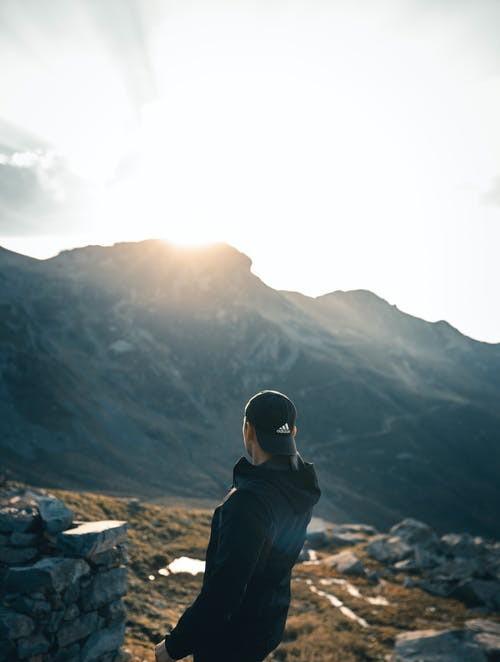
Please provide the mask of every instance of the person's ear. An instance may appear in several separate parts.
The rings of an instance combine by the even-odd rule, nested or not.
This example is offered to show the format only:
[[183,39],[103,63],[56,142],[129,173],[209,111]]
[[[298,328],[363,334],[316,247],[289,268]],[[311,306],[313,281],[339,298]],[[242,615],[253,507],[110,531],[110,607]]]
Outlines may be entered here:
[[295,436],[297,433],[298,429],[296,425],[294,425],[293,432],[292,431],[292,436]]

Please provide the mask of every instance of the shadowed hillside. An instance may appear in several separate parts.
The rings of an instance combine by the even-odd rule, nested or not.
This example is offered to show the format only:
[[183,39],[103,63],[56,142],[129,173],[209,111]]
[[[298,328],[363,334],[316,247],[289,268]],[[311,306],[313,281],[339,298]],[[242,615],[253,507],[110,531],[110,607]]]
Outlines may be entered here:
[[427,521],[439,530],[466,530],[487,535],[500,534],[498,476],[500,472],[500,346],[470,340],[445,322],[429,323],[406,314],[369,291],[335,292],[316,298],[272,289],[251,272],[251,259],[224,243],[202,248],[179,248],[154,239],[142,242],[78,248],[41,262],[0,248],[0,449],[3,465],[14,476],[32,483],[162,499],[170,497],[204,499],[211,505],[231,482],[231,467],[244,451],[240,433],[244,402],[260,388],[275,388],[286,392],[298,405],[298,447],[306,459],[315,463],[323,493],[315,513],[333,520],[366,521],[384,528],[408,515]]

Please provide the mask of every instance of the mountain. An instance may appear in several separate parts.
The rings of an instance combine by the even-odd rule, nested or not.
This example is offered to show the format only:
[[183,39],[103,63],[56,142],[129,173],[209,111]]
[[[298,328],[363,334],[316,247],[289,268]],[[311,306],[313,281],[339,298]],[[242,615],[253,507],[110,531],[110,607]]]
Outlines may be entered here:
[[66,250],[47,260],[36,260],[0,248],[0,451],[3,465],[14,477],[38,484],[158,498],[206,499],[215,503],[231,483],[233,463],[244,453],[241,430],[244,403],[258,390],[271,387],[286,392],[297,404],[298,447],[304,457],[315,463],[323,493],[314,513],[335,521],[367,521],[383,529],[409,515],[424,520],[440,531],[463,530],[497,537],[500,532],[500,406],[500,346],[471,340],[445,322],[430,323],[406,314],[369,291],[333,292],[313,299],[296,292],[274,290],[251,272],[251,259],[225,243],[195,248],[178,247],[156,239]]

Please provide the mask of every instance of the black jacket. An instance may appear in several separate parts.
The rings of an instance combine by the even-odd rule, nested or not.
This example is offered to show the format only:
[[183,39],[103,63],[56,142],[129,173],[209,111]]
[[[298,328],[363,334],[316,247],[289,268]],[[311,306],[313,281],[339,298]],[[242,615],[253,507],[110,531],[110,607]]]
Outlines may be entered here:
[[283,635],[289,607],[291,571],[304,543],[307,526],[311,519],[313,506],[318,502],[321,493],[313,463],[304,461],[297,453],[297,463],[294,470],[287,456],[276,455],[264,463],[254,465],[243,456],[234,465],[232,486],[214,511],[209,542],[206,553],[206,564],[202,587],[198,596],[182,615],[173,630],[165,636],[167,649],[171,657],[179,659],[193,653],[200,659],[216,659],[221,662],[240,662],[261,660],[279,644]]

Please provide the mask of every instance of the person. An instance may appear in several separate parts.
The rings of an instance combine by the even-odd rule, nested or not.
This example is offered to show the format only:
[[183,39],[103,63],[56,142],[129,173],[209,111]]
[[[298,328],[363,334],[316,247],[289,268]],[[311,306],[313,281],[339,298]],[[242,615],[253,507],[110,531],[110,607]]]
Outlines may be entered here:
[[205,574],[199,594],[181,616],[176,625],[155,647],[156,662],[168,662],[193,655],[194,662],[261,662],[282,641],[291,598],[291,572],[305,541],[307,524],[311,521],[313,507],[319,500],[321,493],[314,464],[303,459],[296,447],[296,407],[290,398],[279,391],[269,389],[257,392],[245,405],[242,430],[245,449],[251,460],[242,455],[233,467],[233,482],[229,490],[214,510],[206,556]]

